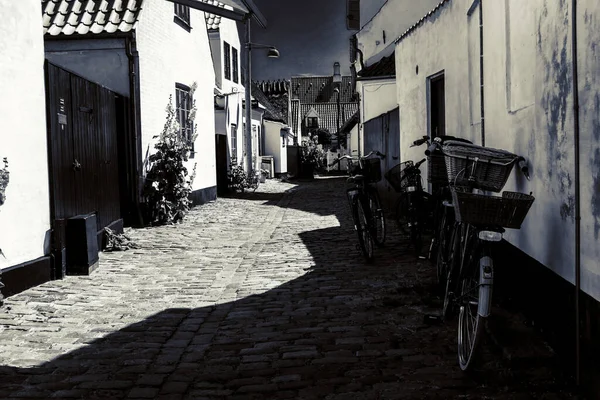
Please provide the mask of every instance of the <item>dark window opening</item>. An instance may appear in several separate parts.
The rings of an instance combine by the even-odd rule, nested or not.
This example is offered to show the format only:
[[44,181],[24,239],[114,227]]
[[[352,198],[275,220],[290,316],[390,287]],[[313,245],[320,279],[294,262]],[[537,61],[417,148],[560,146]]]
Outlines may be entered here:
[[306,120],[306,127],[310,129],[319,127],[319,124],[318,117],[307,117]]
[[233,82],[238,83],[239,81],[238,60],[238,51],[236,48],[232,48],[232,68]]
[[445,135],[445,99],[444,76],[445,75],[441,74],[430,79],[429,85],[430,89],[430,134],[431,138]]
[[190,31],[191,26],[190,21],[190,11],[189,6],[179,5],[181,4],[174,4],[175,22],[187,30]]
[[224,42],[224,71],[225,79],[230,80],[231,80],[231,46],[226,42]]
[[191,147],[190,158],[194,158],[195,153],[194,148],[194,131],[193,122],[189,119],[193,106],[193,100],[189,86],[177,83],[176,86],[176,116],[177,120],[180,125],[180,137],[188,143]]
[[231,163],[233,164],[237,164],[237,127],[234,123],[231,126]]

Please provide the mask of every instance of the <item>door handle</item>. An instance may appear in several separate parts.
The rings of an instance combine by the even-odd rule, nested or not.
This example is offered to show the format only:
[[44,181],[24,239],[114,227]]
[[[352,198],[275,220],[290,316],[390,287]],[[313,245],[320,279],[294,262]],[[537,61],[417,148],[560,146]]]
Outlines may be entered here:
[[72,165],[73,166],[73,170],[76,171],[80,171],[82,166],[81,165],[78,161],[79,160],[75,159]]

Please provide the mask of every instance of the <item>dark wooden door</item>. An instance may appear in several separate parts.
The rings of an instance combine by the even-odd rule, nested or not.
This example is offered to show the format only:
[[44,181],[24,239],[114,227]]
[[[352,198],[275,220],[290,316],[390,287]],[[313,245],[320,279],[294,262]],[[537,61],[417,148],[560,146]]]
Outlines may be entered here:
[[102,87],[47,62],[46,69],[48,124],[49,164],[51,191],[51,211],[53,220],[65,219],[82,214],[96,213],[98,231],[121,219],[121,200],[120,191],[118,137],[119,130],[117,124],[116,94]]
[[222,195],[227,192],[228,185],[227,180],[227,170],[228,166],[227,159],[228,155],[227,140],[227,135],[215,135],[216,163],[217,194]]
[[445,125],[445,82],[444,75],[442,74],[435,77],[430,80],[430,135],[432,139],[438,136],[442,136],[446,134]]

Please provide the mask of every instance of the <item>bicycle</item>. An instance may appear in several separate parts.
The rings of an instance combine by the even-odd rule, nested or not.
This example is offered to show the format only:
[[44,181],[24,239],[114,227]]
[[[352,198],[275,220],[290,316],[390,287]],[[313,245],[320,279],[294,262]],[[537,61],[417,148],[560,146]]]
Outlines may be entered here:
[[506,228],[519,229],[534,200],[534,196],[516,192],[504,191],[501,196],[485,195],[483,191],[501,192],[515,164],[517,164],[528,180],[529,178],[527,163],[524,158],[505,151],[452,141],[448,141],[442,147],[447,167],[455,219],[445,267],[447,271],[442,318],[446,319],[449,315],[451,308],[458,308],[458,327],[457,348],[460,368],[465,371],[472,366],[481,337],[483,324],[491,313],[494,272],[493,250],[495,244],[501,241]]
[[[415,164],[413,161],[405,161],[393,167],[384,175],[386,179],[395,191],[400,194],[394,207],[396,219],[400,231],[404,234],[409,234],[416,256],[421,258],[422,242],[422,237],[424,232],[430,224],[431,217],[430,213],[431,195],[423,189],[420,167],[426,160],[426,157]],[[414,142],[411,147],[420,145],[426,141],[429,137],[425,137]]]
[[[363,255],[368,263],[373,260],[374,245],[383,246],[386,238],[386,231],[385,218],[378,192],[373,184],[381,181],[381,173],[380,160],[386,156],[378,151],[373,151],[363,157],[354,157],[347,155],[338,158],[328,166],[332,167],[345,158],[350,162],[349,170],[350,176],[346,181],[353,185],[346,190],[354,224],[358,236],[359,246]],[[374,153],[379,158],[370,158]]]

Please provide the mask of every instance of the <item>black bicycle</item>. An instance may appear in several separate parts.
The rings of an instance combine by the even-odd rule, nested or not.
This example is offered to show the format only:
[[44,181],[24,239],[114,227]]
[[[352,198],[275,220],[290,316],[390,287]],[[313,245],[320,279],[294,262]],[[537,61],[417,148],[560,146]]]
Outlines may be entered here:
[[[503,150],[493,149],[453,141],[449,141],[441,148],[446,159],[454,214],[454,224],[444,232],[451,232],[451,238],[445,251],[440,249],[445,265],[442,269],[446,272],[446,286],[442,315],[446,319],[454,309],[458,312],[458,356],[460,368],[465,371],[472,365],[486,318],[491,314],[492,294],[494,275],[493,251],[496,243],[501,241],[504,228],[519,229],[534,200],[533,196],[521,193],[504,191],[501,197],[483,194],[483,191],[501,192],[516,163],[529,180],[527,163],[524,158]],[[447,223],[441,228],[445,229],[451,225]]]
[[[415,164],[413,161],[405,161],[393,167],[384,175],[386,179],[399,196],[394,207],[396,220],[401,233],[409,236],[417,257],[422,257],[423,235],[431,224],[431,195],[423,189],[420,167],[426,160],[426,157]],[[427,141],[429,137],[425,137],[414,142],[411,147],[421,145]]]
[[[332,167],[344,159],[349,161],[349,172],[350,176],[347,181],[351,186],[346,191],[361,251],[368,262],[372,261],[374,256],[374,245],[383,246],[386,238],[386,229],[385,218],[377,188],[373,185],[381,180],[381,171],[380,160],[386,156],[378,151],[373,151],[363,157],[355,157],[347,155],[338,158],[328,166]],[[374,153],[378,157],[371,157]]]

